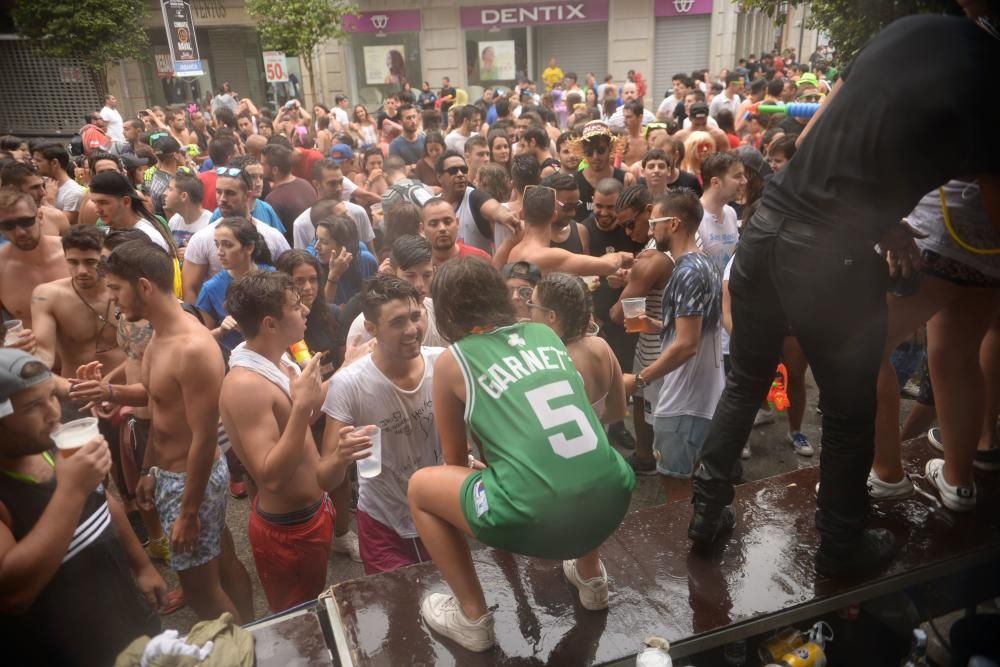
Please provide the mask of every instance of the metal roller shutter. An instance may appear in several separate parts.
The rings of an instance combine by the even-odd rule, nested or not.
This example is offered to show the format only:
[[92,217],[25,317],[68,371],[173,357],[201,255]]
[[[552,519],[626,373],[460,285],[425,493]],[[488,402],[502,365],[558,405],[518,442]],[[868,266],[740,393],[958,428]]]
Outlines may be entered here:
[[212,79],[216,86],[221,86],[223,82],[229,82],[233,90],[246,97],[252,97],[253,93],[251,85],[246,54],[246,43],[248,39],[248,31],[242,30],[228,30],[210,29],[207,40],[210,46],[212,74]]
[[657,19],[654,64],[654,85],[650,96],[648,106],[655,109],[663,98],[672,90],[672,76],[680,71],[689,74],[696,69],[708,67],[711,31],[711,14],[697,16],[681,16]]
[[542,70],[546,69],[549,57],[555,57],[560,68],[565,72],[576,72],[581,87],[584,83],[586,73],[590,71],[594,73],[598,81],[602,81],[609,68],[608,59],[608,32],[607,23],[597,22],[558,26],[538,26],[533,28],[533,35],[535,54],[534,66],[536,70],[532,76],[540,83]]

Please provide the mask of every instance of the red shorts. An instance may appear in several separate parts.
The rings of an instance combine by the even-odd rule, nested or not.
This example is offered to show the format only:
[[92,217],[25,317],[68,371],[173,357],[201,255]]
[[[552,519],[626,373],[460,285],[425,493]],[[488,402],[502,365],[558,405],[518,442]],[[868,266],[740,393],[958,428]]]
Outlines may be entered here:
[[358,509],[356,516],[360,551],[366,575],[387,572],[409,565],[431,561],[431,558],[419,537],[413,538],[403,538],[392,529]]
[[276,524],[266,520],[258,514],[255,498],[249,521],[248,534],[257,570],[271,610],[276,613],[310,600],[315,600],[325,588],[328,563],[334,529],[335,511],[329,498],[325,496],[319,509],[310,519],[303,523],[287,526]]

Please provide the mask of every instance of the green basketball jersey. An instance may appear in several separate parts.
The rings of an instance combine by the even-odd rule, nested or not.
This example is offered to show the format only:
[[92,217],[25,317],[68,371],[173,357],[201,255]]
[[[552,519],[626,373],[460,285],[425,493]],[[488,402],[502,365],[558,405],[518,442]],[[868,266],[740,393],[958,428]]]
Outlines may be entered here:
[[466,337],[450,347],[463,373],[467,395],[465,420],[482,445],[488,468],[481,473],[485,498],[476,497],[471,523],[489,526],[564,523],[582,515],[599,524],[599,515],[620,518],[626,509],[635,481],[633,470],[609,444],[602,425],[589,404],[583,381],[560,338],[545,324],[521,323]]

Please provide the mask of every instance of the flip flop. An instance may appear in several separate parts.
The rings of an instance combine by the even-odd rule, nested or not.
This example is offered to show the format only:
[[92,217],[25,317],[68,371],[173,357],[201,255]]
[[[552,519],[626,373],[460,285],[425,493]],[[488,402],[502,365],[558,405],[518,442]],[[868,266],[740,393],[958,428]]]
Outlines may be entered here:
[[180,589],[168,592],[165,604],[162,605],[159,611],[160,615],[169,615],[174,613],[185,606],[183,591]]

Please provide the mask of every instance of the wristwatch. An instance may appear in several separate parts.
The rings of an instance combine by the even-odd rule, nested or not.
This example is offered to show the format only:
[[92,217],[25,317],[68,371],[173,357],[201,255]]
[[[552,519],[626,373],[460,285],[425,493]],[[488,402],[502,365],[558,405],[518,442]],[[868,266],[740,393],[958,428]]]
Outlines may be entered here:
[[647,386],[647,381],[643,377],[640,370],[640,372],[636,374],[634,384],[633,391],[633,395],[641,393]]

